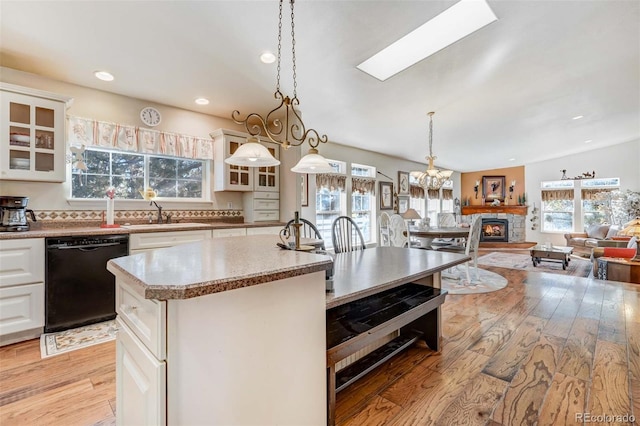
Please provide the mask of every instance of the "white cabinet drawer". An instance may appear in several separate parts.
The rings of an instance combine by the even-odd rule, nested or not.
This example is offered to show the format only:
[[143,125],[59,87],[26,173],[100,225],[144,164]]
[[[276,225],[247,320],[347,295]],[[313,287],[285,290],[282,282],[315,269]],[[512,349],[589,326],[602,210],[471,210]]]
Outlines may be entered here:
[[152,233],[134,233],[130,235],[129,245],[131,250],[150,249],[168,247],[177,245],[200,241],[211,238],[211,230],[193,230],[191,231],[154,232]]
[[254,191],[253,196],[256,199],[279,199],[279,192]]
[[166,363],[158,360],[138,341],[125,324],[118,317],[117,321],[118,331],[116,345],[116,396],[118,407],[116,414],[116,423],[120,425],[166,425]]
[[279,200],[275,199],[276,200],[260,199],[254,199],[254,201],[253,206],[254,210],[279,210]]
[[127,285],[123,283],[120,279],[116,279],[116,311],[119,316],[129,327],[132,331],[154,356],[160,360],[166,359],[166,302],[148,299],[145,299]]
[[0,335],[4,335],[36,328],[44,326],[44,283],[39,283],[6,288],[0,288]]
[[[281,227],[256,227],[254,228],[247,228],[247,235],[279,235],[279,234],[282,229]],[[273,240],[276,241],[278,240]]]
[[38,239],[26,239],[4,240],[0,241],[0,288],[16,285],[43,282],[44,280],[44,258],[45,254],[43,237]]
[[212,230],[212,237],[215,238],[226,237],[239,236],[243,236],[247,235],[246,228],[231,228],[227,229],[216,229]]
[[278,221],[279,219],[279,211],[277,210],[270,211],[264,210],[266,211],[255,211],[254,214],[254,221]]

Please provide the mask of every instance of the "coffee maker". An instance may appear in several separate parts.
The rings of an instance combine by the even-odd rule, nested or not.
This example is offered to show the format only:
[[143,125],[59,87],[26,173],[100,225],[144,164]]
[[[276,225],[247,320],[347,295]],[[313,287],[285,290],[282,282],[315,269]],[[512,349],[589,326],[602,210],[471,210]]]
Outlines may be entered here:
[[0,216],[1,220],[0,225],[0,232],[6,232],[29,231],[29,224],[27,220],[27,213],[33,222],[37,220],[33,211],[34,210],[26,209],[29,198],[27,197],[0,196]]

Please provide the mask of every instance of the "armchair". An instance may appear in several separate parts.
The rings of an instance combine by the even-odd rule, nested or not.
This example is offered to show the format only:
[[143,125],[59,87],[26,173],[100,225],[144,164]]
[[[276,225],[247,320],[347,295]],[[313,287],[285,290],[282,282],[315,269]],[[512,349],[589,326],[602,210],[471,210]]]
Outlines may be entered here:
[[[630,259],[634,258],[637,254],[638,247],[636,237],[632,237],[625,240],[620,240],[602,241],[603,245],[592,249],[591,259],[593,263],[593,276],[598,278],[598,258],[603,257]],[[610,246],[605,243],[615,243],[613,242],[620,244]]]

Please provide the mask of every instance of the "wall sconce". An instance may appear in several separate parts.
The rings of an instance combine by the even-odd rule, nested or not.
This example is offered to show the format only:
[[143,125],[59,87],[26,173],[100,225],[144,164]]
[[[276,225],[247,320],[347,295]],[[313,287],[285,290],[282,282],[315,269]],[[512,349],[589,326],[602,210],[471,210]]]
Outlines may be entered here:
[[510,192],[509,198],[512,199],[512,194],[513,194],[516,183],[516,180],[512,180],[514,181],[511,181],[511,185],[509,187],[509,194]]
[[476,200],[478,197],[479,188],[480,182],[481,181],[477,180],[476,179],[474,189],[475,195]]

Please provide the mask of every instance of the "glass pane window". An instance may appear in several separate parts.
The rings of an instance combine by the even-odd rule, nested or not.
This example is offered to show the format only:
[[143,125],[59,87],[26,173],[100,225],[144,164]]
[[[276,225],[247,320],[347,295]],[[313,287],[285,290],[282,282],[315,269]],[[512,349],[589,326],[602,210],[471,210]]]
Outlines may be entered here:
[[316,220],[315,224],[323,239],[327,248],[332,247],[331,227],[334,221],[338,216],[343,215],[341,195],[340,190],[334,190],[332,191],[327,188],[319,188],[316,192]]
[[425,199],[423,198],[415,198],[411,197],[410,200],[410,208],[412,208],[423,218],[425,218],[426,204]]
[[542,231],[553,232],[569,232],[573,231],[574,221],[574,200],[554,200],[552,201],[542,202]]
[[205,162],[201,160],[196,160],[146,155],[144,154],[107,151],[89,148],[85,151],[83,155],[88,170],[82,171],[72,168],[71,198],[80,199],[104,199],[106,190],[110,186],[115,187],[116,191],[115,197],[121,199],[143,199],[139,191],[145,188],[150,187],[157,191],[159,198],[178,199],[204,199]]
[[608,218],[607,211],[610,210],[610,200],[582,200],[583,226],[584,224],[585,229],[593,225],[603,224],[608,222]]
[[372,196],[368,193],[362,194],[358,192],[354,192],[352,195],[352,211],[351,216],[359,227],[363,235],[365,242],[371,242],[372,240],[371,226],[372,204]]

